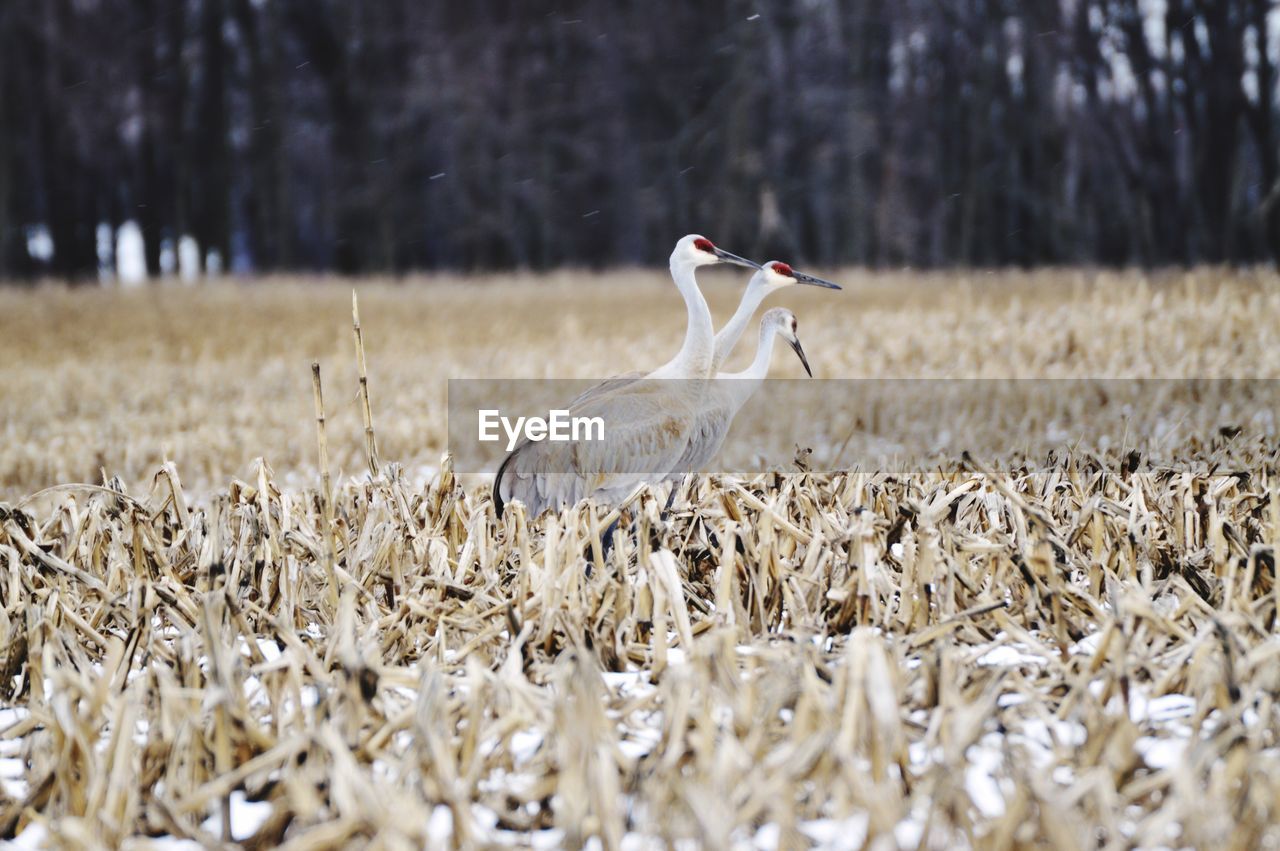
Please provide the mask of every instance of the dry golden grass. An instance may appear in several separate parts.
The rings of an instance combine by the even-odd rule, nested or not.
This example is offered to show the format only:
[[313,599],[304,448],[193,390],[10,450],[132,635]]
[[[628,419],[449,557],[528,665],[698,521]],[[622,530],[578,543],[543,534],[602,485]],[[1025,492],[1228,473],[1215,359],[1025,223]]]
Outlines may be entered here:
[[[1275,553],[1280,537],[1280,484],[1274,435],[1204,436],[1169,449],[1178,462],[1129,470],[1119,455],[1080,453],[991,473],[981,459],[955,458],[928,475],[852,474],[695,478],[661,517],[662,494],[643,492],[624,508],[626,533],[605,559],[593,543],[603,510],[587,504],[535,523],[513,510],[498,521],[483,487],[462,485],[441,458],[445,377],[511,375],[592,377],[663,360],[680,336],[679,302],[655,273],[360,287],[373,419],[385,476],[368,476],[346,286],[296,283],[137,293],[0,292],[0,838],[43,836],[60,848],[142,843],[149,837],[297,848],[517,844],[649,847],[688,838],[701,846],[909,847],[1257,847],[1280,841],[1280,648]],[[844,275],[847,293],[784,293],[819,376],[1279,376],[1280,282],[1273,275],[1202,272],[1153,278],[1065,273],[984,276]],[[319,490],[310,361],[321,361],[334,487]],[[730,282],[707,280],[722,316],[737,294]]]
[[[350,317],[350,285],[288,281],[223,287],[134,292],[0,290],[0,499],[12,500],[45,486],[72,481],[100,482],[102,467],[134,490],[145,488],[164,459],[174,460],[188,489],[204,495],[225,487],[231,475],[247,476],[252,459],[264,457],[292,488],[315,484],[310,363],[319,359],[325,371],[334,470],[359,475],[365,468]],[[794,308],[803,340],[818,377],[1071,377],[1280,376],[1280,346],[1267,345],[1280,317],[1280,281],[1270,272],[1251,275],[1203,270],[1188,276],[1066,273],[945,275],[830,273],[848,286],[844,293],[787,290],[768,302]],[[665,361],[679,344],[684,319],[680,299],[662,271],[599,276],[572,272],[529,281],[508,277],[360,284],[360,306],[368,336],[371,393],[381,453],[412,471],[436,468],[445,447],[445,379],[463,377],[596,378]],[[732,311],[742,277],[715,270],[704,274],[704,287],[719,318]],[[794,357],[777,355],[773,375],[803,376]],[[748,361],[755,336],[747,336],[733,367]]]

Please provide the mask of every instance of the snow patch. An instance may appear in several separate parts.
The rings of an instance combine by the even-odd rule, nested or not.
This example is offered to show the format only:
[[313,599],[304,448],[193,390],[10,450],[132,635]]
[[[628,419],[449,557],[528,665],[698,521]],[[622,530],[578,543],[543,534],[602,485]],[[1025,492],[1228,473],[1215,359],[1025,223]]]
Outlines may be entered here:
[[[256,833],[272,812],[272,804],[264,801],[249,801],[242,791],[233,791],[229,798],[231,835],[234,840],[240,841]],[[221,834],[221,813],[215,813],[202,824],[203,829],[216,836]]]

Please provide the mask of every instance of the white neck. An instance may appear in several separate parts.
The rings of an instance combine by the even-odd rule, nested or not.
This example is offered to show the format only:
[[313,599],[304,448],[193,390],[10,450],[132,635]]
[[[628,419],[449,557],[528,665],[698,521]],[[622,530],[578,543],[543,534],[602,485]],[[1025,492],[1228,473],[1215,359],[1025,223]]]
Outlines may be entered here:
[[761,327],[756,353],[752,362],[746,370],[735,373],[718,373],[717,379],[735,379],[726,386],[733,401],[733,409],[735,413],[754,394],[763,380],[767,377],[777,333],[777,325],[769,324]]
[[705,378],[710,375],[714,345],[712,317],[708,306],[697,285],[694,265],[672,262],[671,274],[685,301],[687,312],[687,323],[685,339],[677,355],[669,362],[651,373],[649,377],[662,378]]
[[732,352],[745,328],[768,293],[767,287],[748,285],[734,314],[715,336],[714,343],[714,350],[711,373],[716,374]]

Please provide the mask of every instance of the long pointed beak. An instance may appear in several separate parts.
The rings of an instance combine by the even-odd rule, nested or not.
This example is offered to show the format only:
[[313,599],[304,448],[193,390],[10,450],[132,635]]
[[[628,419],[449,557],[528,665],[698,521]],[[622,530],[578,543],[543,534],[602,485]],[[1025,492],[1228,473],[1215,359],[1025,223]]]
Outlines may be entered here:
[[809,377],[812,378],[812,372],[806,356],[797,337],[789,341],[790,345],[800,359],[805,370]]
[[759,264],[728,252],[716,247],[714,251],[715,256],[722,262],[741,266],[757,270],[762,268]]
[[800,283],[838,290],[842,290],[841,286],[835,283],[819,278],[799,272],[792,271],[796,281]]

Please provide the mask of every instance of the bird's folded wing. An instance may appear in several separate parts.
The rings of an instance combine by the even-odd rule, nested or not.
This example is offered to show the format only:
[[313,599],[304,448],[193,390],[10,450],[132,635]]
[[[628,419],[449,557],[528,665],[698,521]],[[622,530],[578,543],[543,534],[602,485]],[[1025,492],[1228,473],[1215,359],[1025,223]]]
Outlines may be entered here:
[[679,476],[699,470],[713,459],[723,443],[733,419],[734,411],[728,401],[717,398],[720,394],[711,394],[700,407],[691,427],[684,450],[668,472],[672,475]]
[[622,374],[608,378],[588,388],[573,399],[568,408],[575,409],[603,395],[623,388],[633,384],[643,378],[646,373],[635,371]]
[[694,421],[687,404],[682,405],[655,389],[642,384],[633,389],[611,392],[573,410],[575,416],[600,416],[604,423],[603,436],[593,440],[521,442],[505,465],[502,478],[497,484],[504,498],[520,500],[536,515],[544,508],[571,505],[588,496],[604,491],[614,493],[646,481],[661,481],[683,453]]

